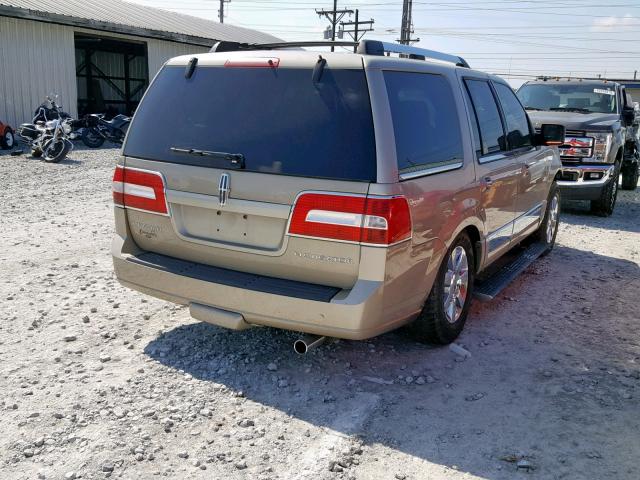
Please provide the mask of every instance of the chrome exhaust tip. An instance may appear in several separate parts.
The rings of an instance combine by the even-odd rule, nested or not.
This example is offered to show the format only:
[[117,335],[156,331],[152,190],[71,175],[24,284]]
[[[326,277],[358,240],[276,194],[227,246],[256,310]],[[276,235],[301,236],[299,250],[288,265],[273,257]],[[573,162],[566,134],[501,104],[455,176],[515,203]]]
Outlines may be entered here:
[[305,354],[312,349],[322,344],[326,341],[326,337],[322,336],[308,335],[295,341],[293,346],[296,353],[300,355],[304,355]]

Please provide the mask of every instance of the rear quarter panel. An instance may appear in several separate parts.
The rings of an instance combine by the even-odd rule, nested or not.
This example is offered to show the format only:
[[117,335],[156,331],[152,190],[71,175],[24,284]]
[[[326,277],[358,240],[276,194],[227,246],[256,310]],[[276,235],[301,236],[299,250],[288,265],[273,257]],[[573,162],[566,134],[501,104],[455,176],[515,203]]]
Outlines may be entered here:
[[[378,157],[378,183],[370,185],[370,193],[384,195],[404,195],[409,203],[412,217],[413,231],[411,240],[388,249],[386,255],[384,301],[386,315],[400,319],[410,319],[418,313],[431,289],[437,272],[447,249],[464,228],[472,226],[482,233],[483,226],[479,216],[480,191],[476,179],[475,160],[470,133],[470,125],[455,69],[429,62],[402,59],[397,61],[370,59],[365,60],[373,107]],[[453,91],[462,137],[464,156],[463,166],[458,169],[403,181],[399,180],[393,126],[387,93],[383,75],[384,70],[437,74],[447,78]],[[367,252],[363,247],[363,259]]]

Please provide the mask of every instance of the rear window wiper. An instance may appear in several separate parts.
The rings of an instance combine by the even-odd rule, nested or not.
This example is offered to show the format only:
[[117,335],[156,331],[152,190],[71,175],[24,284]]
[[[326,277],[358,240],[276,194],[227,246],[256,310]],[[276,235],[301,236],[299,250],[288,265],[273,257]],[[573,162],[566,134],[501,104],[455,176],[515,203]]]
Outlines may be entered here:
[[213,159],[226,161],[230,163],[233,167],[241,169],[245,167],[245,158],[243,154],[211,151],[191,148],[170,147],[170,150],[175,153],[211,158]]
[[588,109],[573,107],[553,107],[549,109],[552,111],[565,111],[569,112],[588,113],[592,113],[592,111]]
[[529,106],[524,106],[525,110],[531,110],[538,111],[542,111],[543,109],[535,107]]

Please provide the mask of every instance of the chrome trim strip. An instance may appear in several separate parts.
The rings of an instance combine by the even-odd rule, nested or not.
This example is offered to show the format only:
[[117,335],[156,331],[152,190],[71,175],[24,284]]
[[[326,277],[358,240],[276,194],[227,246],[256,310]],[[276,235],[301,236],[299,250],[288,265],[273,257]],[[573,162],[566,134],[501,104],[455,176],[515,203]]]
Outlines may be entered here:
[[514,221],[514,225],[513,236],[517,236],[529,228],[533,225],[541,221],[541,218],[543,210],[543,206],[542,202],[541,202],[528,211],[518,217]]
[[[513,234],[514,221],[510,221],[510,222],[488,234],[486,238],[487,248],[487,254],[490,254],[505,244],[510,242]],[[509,234],[504,234],[506,230]]]
[[508,157],[505,154],[500,152],[501,153],[486,154],[488,155],[480,156],[478,159],[478,163],[482,164],[504,159]]
[[411,172],[403,173],[399,174],[399,178],[401,181],[410,180],[416,178],[459,169],[463,166],[463,162],[458,162],[454,164],[443,165],[443,166],[427,168]]

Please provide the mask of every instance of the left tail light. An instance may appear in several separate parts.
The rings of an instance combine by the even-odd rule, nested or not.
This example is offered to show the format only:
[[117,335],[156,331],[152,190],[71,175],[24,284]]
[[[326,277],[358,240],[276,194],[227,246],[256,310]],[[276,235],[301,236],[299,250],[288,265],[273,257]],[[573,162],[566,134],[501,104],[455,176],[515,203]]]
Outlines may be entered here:
[[164,179],[162,175],[158,172],[129,168],[118,165],[115,170],[113,178],[113,202],[117,206],[134,209],[157,214],[168,215],[168,208],[166,200]]

